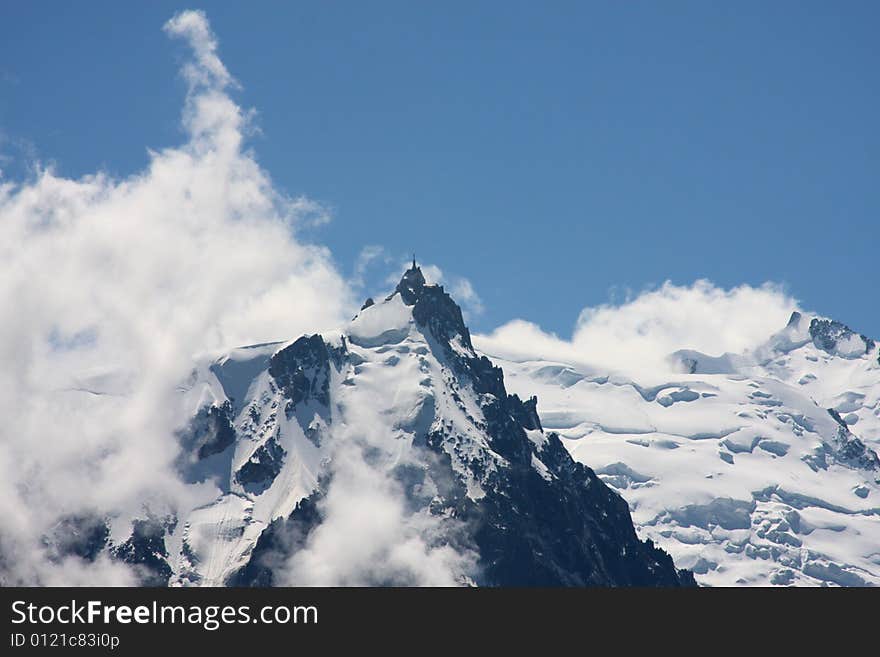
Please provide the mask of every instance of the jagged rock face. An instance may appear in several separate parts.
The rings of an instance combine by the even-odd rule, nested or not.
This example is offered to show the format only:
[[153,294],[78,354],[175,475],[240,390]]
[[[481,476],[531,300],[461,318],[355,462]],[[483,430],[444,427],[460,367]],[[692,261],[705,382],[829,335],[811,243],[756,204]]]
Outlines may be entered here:
[[166,586],[172,574],[168,561],[168,553],[165,542],[166,534],[175,527],[173,521],[163,521],[153,518],[134,520],[131,535],[128,540],[112,549],[112,555],[117,558],[134,566],[139,576],[141,586]]
[[261,487],[271,481],[280,473],[286,452],[280,445],[276,437],[272,437],[252,454],[248,460],[235,474],[236,481],[246,487]]
[[322,517],[317,504],[321,492],[316,492],[300,501],[292,514],[286,518],[278,518],[272,521],[260,535],[254,546],[246,565],[230,575],[225,584],[235,587],[268,587],[277,583],[276,571],[284,567],[285,557],[305,547],[309,533],[321,523]]
[[835,459],[848,465],[853,468],[864,470],[880,471],[880,457],[871,449],[866,446],[860,439],[853,435],[848,426],[837,410],[832,408],[827,411],[838,424],[838,430],[832,455]]
[[303,336],[271,357],[269,372],[288,400],[289,408],[306,399],[311,398],[326,406],[330,404],[329,393],[329,354],[326,346],[320,335]]
[[231,423],[232,408],[229,400],[218,406],[212,405],[201,408],[193,420],[184,432],[181,432],[181,441],[186,447],[186,454],[195,451],[198,459],[203,459],[209,456],[220,453],[235,442],[235,431]]
[[[462,496],[457,499],[458,517],[473,518],[476,529],[474,538],[484,563],[479,584],[506,586],[671,586],[694,583],[689,573],[677,571],[670,557],[649,542],[643,543],[636,537],[626,503],[587,468],[572,461],[556,435],[550,433],[540,453],[549,480],[537,473],[530,463],[518,462],[495,478],[496,493],[474,502]],[[428,444],[435,444],[436,438],[431,436]]]
[[[343,475],[334,466],[348,445],[360,445],[371,467],[379,468],[401,494],[407,513],[422,514],[454,529],[442,535],[453,549],[476,553],[477,564],[461,581],[490,586],[527,585],[677,586],[694,584],[691,574],[677,569],[668,554],[636,536],[627,504],[590,469],[572,459],[556,434],[543,432],[535,397],[524,400],[506,392],[503,372],[488,359],[475,353],[459,307],[441,287],[427,284],[418,266],[411,268],[387,300],[365,306],[343,334],[304,336],[287,345],[266,345],[239,350],[207,366],[201,366],[186,397],[197,401],[192,430],[184,433],[192,477],[215,481],[222,494],[213,504],[181,513],[176,525],[139,520],[130,539],[111,548],[115,556],[140,566],[145,583],[263,585],[283,583],[284,563],[305,546],[326,518],[325,498]],[[387,576],[370,584],[406,584],[418,581]],[[226,436],[230,427],[236,439],[230,444]],[[265,363],[262,370],[247,363]]]
[[[413,261],[413,267],[405,272],[395,291],[395,293],[400,295],[405,304],[411,306],[419,299],[426,284],[426,280],[420,269]],[[390,300],[392,296],[385,300]]]
[[[474,519],[476,541],[483,564],[480,584],[529,586],[540,585],[636,585],[640,586],[692,584],[690,574],[677,572],[670,557],[650,544],[637,540],[627,505],[587,468],[574,462],[553,432],[533,441],[526,432],[542,433],[534,396],[525,402],[505,390],[502,371],[484,356],[476,356],[459,307],[440,286],[408,286],[414,319],[427,335],[433,336],[454,371],[471,385],[480,398],[480,406],[492,449],[507,461],[507,467],[488,474],[488,485],[495,493],[474,501],[461,493],[453,498],[457,517]],[[427,435],[427,445],[442,454],[444,431],[436,428]]]
[[871,352],[875,347],[875,342],[864,335],[857,334],[844,324],[833,320],[815,318],[810,322],[809,333],[815,346],[830,354],[860,356]]

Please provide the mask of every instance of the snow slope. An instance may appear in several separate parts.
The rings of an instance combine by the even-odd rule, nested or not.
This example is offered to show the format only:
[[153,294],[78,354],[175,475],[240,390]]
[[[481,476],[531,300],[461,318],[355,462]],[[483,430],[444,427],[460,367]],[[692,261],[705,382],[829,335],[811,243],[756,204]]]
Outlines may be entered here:
[[640,536],[651,539],[672,554],[678,566],[692,569],[699,583],[709,585],[880,585],[880,464],[874,451],[880,447],[880,369],[876,344],[839,323],[794,313],[788,325],[751,353],[712,356],[684,350],[671,355],[669,372],[643,373],[636,378],[561,362],[506,360],[487,354],[504,369],[508,386],[514,393],[538,395],[538,407],[545,429],[557,431],[574,459],[591,467],[627,500]]

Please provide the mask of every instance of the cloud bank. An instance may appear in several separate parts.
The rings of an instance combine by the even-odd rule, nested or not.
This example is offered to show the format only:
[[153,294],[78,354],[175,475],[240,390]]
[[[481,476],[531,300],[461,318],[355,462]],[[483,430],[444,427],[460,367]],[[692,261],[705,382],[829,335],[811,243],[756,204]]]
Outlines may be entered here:
[[679,349],[689,348],[712,355],[719,355],[725,352],[738,353],[757,346],[785,325],[791,313],[799,304],[779,286],[770,283],[759,287],[744,285],[727,290],[718,287],[706,280],[699,280],[689,286],[678,286],[666,281],[659,289],[645,292],[620,304],[608,304],[582,310],[569,340],[544,331],[536,324],[520,320],[511,321],[487,335],[475,336],[475,345],[485,353],[513,360],[546,359],[563,361],[612,371],[661,372],[670,368],[669,355]]
[[188,410],[180,408],[174,386],[188,375],[195,352],[282,338],[337,326],[354,306],[348,288],[325,249],[301,242],[296,236],[298,223],[324,216],[320,206],[305,198],[290,198],[279,192],[244,144],[251,118],[229,95],[236,83],[217,55],[217,44],[203,12],[186,11],[169,20],[164,31],[187,44],[190,54],[181,72],[188,88],[182,116],[183,144],[151,152],[147,169],[117,180],[101,172],[71,180],[42,167],[26,182],[0,181],[0,363],[0,518],[0,581],[5,584],[128,583],[132,576],[123,565],[54,557],[42,540],[64,516],[88,513],[116,517],[150,508],[183,509],[214,497],[212,486],[185,487],[172,468],[177,449],[174,432]]

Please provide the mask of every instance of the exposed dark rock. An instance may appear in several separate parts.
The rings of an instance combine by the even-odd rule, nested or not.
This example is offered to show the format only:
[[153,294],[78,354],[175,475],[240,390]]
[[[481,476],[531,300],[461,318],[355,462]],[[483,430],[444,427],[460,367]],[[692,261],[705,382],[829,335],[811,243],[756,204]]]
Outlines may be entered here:
[[182,448],[175,464],[184,480],[190,483],[212,480],[224,489],[229,479],[229,468],[237,435],[232,423],[233,417],[233,408],[228,400],[219,405],[202,406],[186,426],[177,433]]
[[415,304],[426,284],[426,281],[420,269],[416,264],[414,260],[411,268],[405,272],[394,293],[399,293],[405,304],[410,305]]
[[420,327],[430,330],[433,336],[443,344],[447,344],[458,336],[462,347],[468,350],[473,349],[469,332],[464,323],[461,311],[457,305],[441,286],[425,286],[413,306],[413,317]]
[[[642,542],[636,536],[626,502],[599,479],[593,471],[573,461],[556,435],[550,433],[539,456],[554,479],[548,483],[529,463],[514,463],[491,481],[492,492],[476,502],[467,498],[462,490],[448,500],[457,517],[471,524],[482,567],[476,584],[487,586],[695,586],[692,573],[677,570],[668,554],[655,547],[651,541]],[[428,445],[440,450],[442,436],[430,436]]]
[[202,407],[181,436],[182,442],[196,453],[198,459],[203,459],[214,454],[220,453],[235,442],[235,431],[232,425],[232,409],[229,401],[224,401],[222,405],[214,405]]
[[112,549],[112,553],[114,557],[135,567],[140,580],[140,585],[150,587],[167,585],[172,572],[167,560],[168,554],[165,544],[165,534],[173,529],[174,523],[173,519],[160,520],[155,518],[134,520],[131,536],[123,543]]
[[299,502],[291,515],[287,519],[277,518],[261,534],[252,552],[248,563],[227,580],[227,586],[248,587],[264,587],[283,584],[277,580],[276,574],[290,556],[305,546],[308,535],[322,520],[318,507],[321,494],[317,492]]
[[236,480],[245,487],[261,489],[261,484],[270,484],[282,469],[286,452],[277,441],[276,436],[272,436],[254,452],[245,464],[241,466],[235,475]]
[[[502,371],[484,357],[473,354],[470,336],[458,306],[440,286],[422,286],[415,296],[413,316],[428,338],[440,346],[439,359],[449,361],[463,385],[471,385],[480,398],[492,449],[509,461],[509,467],[499,470],[489,483],[491,491],[475,503],[460,492],[450,500],[457,517],[467,519],[475,528],[473,538],[479,549],[483,568],[479,583],[490,585],[616,585],[663,586],[696,585],[690,573],[678,571],[667,553],[637,538],[626,502],[602,482],[593,471],[574,461],[555,433],[548,433],[540,448],[528,438],[524,430],[541,428],[535,397],[526,402],[506,392]],[[429,435],[425,443],[440,454],[445,435]],[[549,482],[532,466],[536,458],[545,466],[552,478]],[[457,339],[464,349],[451,348],[451,341]],[[482,475],[480,464],[472,464],[476,475]]]
[[838,430],[832,455],[834,459],[856,468],[868,470],[880,470],[880,458],[874,451],[864,444],[862,440],[852,434],[848,426],[837,411],[833,409],[826,409],[838,425]]
[[63,516],[43,540],[52,559],[61,559],[68,556],[76,556],[90,562],[94,561],[107,544],[109,530],[106,520],[98,516],[86,514]]
[[[537,404],[538,400],[536,396],[532,396],[531,398],[524,402],[515,405],[518,411],[517,421],[526,429],[533,430],[543,430],[537,410]],[[519,400],[518,395],[513,395],[518,402]]]
[[809,332],[813,342],[816,347],[830,353],[834,353],[838,342],[849,338],[856,335],[864,342],[866,354],[873,350],[875,346],[875,342],[864,335],[855,333],[847,326],[837,321],[815,318],[811,321]]
[[329,405],[330,355],[326,344],[319,334],[303,336],[290,345],[273,355],[270,361],[269,372],[291,403],[291,407],[308,400],[312,399],[325,406]]

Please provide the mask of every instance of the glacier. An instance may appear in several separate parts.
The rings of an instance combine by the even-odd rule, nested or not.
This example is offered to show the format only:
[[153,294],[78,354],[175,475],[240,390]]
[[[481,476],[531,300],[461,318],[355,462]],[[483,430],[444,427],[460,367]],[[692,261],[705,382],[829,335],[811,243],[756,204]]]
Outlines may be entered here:
[[536,394],[544,427],[558,432],[574,459],[589,465],[609,485],[626,498],[641,537],[649,538],[669,552],[679,566],[692,569],[699,584],[716,586],[815,585],[866,586],[880,584],[880,462],[875,451],[880,445],[880,369],[876,342],[838,322],[796,311],[786,326],[746,353],[709,355],[686,349],[670,354],[668,371],[641,371],[637,375],[591,368],[582,363],[505,358],[488,353],[504,370],[508,387],[514,392]]

